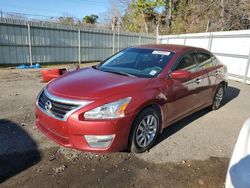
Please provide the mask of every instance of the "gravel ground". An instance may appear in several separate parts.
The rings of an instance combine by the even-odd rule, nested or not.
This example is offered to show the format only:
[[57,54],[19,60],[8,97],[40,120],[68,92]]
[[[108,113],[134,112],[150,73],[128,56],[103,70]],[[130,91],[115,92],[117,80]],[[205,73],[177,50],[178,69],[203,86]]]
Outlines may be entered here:
[[250,99],[248,95],[250,92],[250,86],[235,82],[230,82],[224,106],[217,111],[211,112],[205,109],[190,116],[167,128],[157,141],[157,143],[149,152],[138,155],[122,152],[104,155],[80,152],[70,149],[62,148],[42,135],[34,126],[34,103],[36,95],[45,84],[41,82],[40,70],[18,70],[5,68],[0,70],[0,162],[0,181],[3,187],[18,187],[22,186],[31,187],[35,186],[44,187],[66,187],[70,186],[75,187],[83,186],[98,187],[108,187],[112,186],[127,187],[133,186],[138,187],[223,187],[224,180],[229,158],[231,154],[240,129],[244,121],[249,117]]

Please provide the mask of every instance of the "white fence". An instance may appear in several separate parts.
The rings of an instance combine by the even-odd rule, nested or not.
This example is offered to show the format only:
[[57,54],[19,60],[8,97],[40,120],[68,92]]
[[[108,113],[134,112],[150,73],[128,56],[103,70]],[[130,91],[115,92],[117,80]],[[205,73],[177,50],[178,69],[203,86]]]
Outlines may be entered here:
[[227,65],[229,74],[229,78],[250,84],[250,30],[242,30],[240,31],[214,32],[208,33],[183,34],[179,35],[167,35],[158,37],[158,42],[165,44],[179,44],[200,47],[205,48],[212,52],[226,65]]

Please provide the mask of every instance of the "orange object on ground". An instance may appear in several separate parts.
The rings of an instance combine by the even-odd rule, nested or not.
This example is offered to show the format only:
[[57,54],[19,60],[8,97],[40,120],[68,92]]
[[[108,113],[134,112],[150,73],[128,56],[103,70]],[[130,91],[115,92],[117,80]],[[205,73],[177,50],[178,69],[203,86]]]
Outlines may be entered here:
[[64,68],[60,69],[55,69],[41,70],[42,77],[42,81],[45,82],[49,82],[49,81],[58,77],[66,72],[66,69]]

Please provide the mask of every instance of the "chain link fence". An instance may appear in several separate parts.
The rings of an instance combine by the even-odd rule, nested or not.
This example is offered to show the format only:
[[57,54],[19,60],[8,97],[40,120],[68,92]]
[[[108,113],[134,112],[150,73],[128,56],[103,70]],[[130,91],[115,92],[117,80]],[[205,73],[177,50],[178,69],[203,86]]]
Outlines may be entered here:
[[8,18],[0,18],[0,64],[3,65],[19,64],[52,63],[62,63],[98,61],[106,58],[120,50],[127,47],[140,44],[156,43],[156,36],[146,34],[122,32],[93,28],[79,27],[75,26],[63,25],[46,22],[37,22]]

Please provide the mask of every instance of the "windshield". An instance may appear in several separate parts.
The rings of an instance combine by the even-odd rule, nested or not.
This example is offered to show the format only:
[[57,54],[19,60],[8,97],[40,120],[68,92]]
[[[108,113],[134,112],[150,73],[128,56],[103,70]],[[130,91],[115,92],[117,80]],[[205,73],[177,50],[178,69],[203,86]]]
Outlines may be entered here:
[[97,67],[95,67],[99,70],[128,76],[132,76],[148,78],[155,77],[163,70],[170,60],[174,54],[174,52],[154,50],[155,49],[128,48],[118,53],[105,61]]

